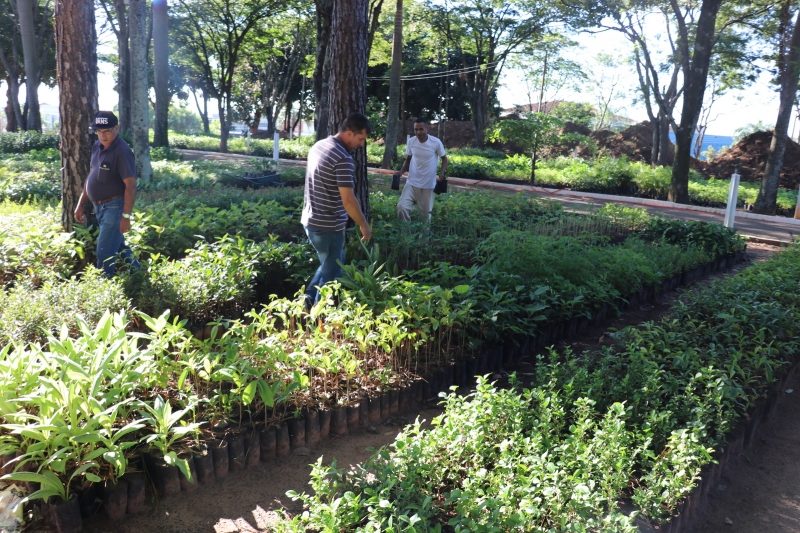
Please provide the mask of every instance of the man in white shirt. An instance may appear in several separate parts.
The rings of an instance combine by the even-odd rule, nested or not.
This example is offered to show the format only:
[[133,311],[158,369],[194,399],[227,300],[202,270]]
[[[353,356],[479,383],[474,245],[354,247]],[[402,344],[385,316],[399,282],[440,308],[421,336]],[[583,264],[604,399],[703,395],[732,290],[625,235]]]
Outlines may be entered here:
[[[396,175],[399,176],[408,170],[408,177],[400,196],[397,206],[397,213],[399,218],[404,221],[409,221],[415,205],[426,221],[430,221],[434,200],[434,190],[437,180],[445,180],[448,162],[443,143],[437,138],[428,134],[428,123],[417,119],[414,123],[414,136],[409,138],[406,147],[406,157],[401,169]],[[437,179],[438,159],[442,160],[441,170]]]

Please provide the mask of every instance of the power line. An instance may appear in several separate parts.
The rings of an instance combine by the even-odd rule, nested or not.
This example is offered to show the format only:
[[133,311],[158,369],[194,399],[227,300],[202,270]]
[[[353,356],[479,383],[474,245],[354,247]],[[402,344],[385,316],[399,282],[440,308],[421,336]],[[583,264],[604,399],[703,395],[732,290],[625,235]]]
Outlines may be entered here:
[[[420,80],[441,78],[453,75],[463,74],[475,72],[486,67],[492,66],[500,62],[499,60],[486,63],[457,69],[420,74],[401,76],[401,81],[412,80]],[[366,79],[375,81],[384,80],[390,80],[388,76],[383,77],[369,77]]]

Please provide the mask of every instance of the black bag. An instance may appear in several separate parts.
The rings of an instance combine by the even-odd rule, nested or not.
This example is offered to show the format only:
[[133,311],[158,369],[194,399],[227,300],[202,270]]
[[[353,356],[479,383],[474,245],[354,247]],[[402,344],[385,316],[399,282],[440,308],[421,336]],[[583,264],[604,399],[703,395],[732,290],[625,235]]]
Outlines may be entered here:
[[445,177],[444,179],[440,180],[437,179],[434,191],[435,194],[439,194],[446,193],[447,191],[447,181]]
[[395,190],[399,190],[400,180],[400,173],[394,173],[392,177],[391,185],[391,189]]

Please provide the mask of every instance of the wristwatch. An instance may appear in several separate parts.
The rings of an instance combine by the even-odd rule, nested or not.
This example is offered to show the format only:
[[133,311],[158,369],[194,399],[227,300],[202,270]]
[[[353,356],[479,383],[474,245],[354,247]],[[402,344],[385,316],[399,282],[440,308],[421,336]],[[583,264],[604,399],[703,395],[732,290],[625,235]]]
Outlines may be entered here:
[[131,214],[129,213],[122,213],[122,218],[127,219],[131,219]]

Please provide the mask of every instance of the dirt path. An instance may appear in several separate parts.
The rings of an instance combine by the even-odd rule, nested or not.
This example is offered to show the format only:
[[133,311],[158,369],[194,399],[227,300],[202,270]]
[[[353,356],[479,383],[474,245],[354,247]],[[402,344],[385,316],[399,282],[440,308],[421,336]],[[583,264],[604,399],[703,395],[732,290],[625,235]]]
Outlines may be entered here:
[[[326,463],[335,459],[339,466],[356,464],[366,459],[374,449],[391,442],[402,426],[413,421],[413,414],[368,430],[363,429],[346,437],[326,440],[308,453],[298,454],[261,464],[246,472],[239,472],[212,484],[199,487],[195,493],[177,495],[153,502],[152,507],[142,514],[128,517],[121,523],[113,523],[99,516],[84,522],[86,532],[138,533],[143,531],[170,533],[208,532],[225,533],[271,531],[270,523],[281,509],[296,513],[301,507],[284,495],[287,490],[307,491],[310,466],[321,455]],[[706,519],[698,522],[697,532],[769,532],[800,531],[800,435],[800,382],[795,392],[785,394],[786,399],[765,434],[767,438],[741,460],[741,466],[734,479],[724,479],[715,490],[714,505],[709,508]],[[678,291],[656,303],[631,309],[608,325],[587,331],[571,344],[578,350],[605,343],[604,332],[660,317],[679,295]],[[778,249],[765,245],[753,244],[747,247],[752,261],[765,260]],[[438,413],[438,409],[430,408],[418,413],[421,419],[429,420]],[[520,373],[531,370],[524,365]]]
[[747,533],[799,532],[800,525],[800,377],[796,377],[784,392],[775,415],[760,431],[760,437],[751,449],[742,455],[729,473],[712,489],[710,502],[702,519],[698,521],[694,533],[718,532]]
[[[322,441],[318,447],[305,452],[259,464],[246,472],[237,472],[213,483],[201,486],[191,494],[183,493],[155,501],[150,509],[139,515],[127,516],[122,523],[114,523],[99,515],[84,522],[84,531],[101,533],[138,533],[147,532],[170,533],[192,533],[209,532],[224,533],[270,531],[270,525],[277,512],[284,508],[291,512],[299,511],[301,506],[284,495],[289,490],[308,491],[310,464],[315,462],[320,455],[327,464],[334,458],[339,466],[356,465],[371,456],[371,451],[392,441],[403,426],[414,421],[414,415],[395,418],[391,423],[368,429],[362,429],[343,438],[332,438]],[[441,411],[437,409],[425,409],[417,415],[422,419],[429,420]]]

